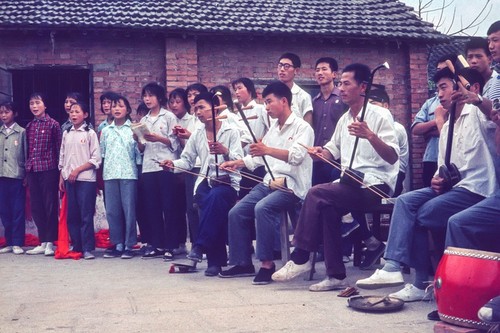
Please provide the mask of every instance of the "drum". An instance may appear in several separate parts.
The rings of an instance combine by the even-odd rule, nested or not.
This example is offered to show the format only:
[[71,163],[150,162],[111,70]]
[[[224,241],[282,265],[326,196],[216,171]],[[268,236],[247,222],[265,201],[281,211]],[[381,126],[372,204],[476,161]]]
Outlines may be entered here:
[[492,298],[496,296],[500,295],[500,253],[495,253],[476,250],[448,247],[445,251],[436,271],[434,283],[434,291],[436,298],[439,316],[442,321],[461,326],[482,329],[488,329],[490,325],[481,321],[477,316],[478,310]]

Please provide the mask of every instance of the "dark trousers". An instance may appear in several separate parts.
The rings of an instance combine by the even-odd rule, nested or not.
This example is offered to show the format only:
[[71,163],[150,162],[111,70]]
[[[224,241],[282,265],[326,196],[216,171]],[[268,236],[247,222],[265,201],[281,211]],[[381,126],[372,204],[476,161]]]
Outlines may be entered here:
[[312,186],[325,183],[329,183],[339,178],[340,176],[340,171],[327,163],[320,161],[313,162],[312,182]]
[[[296,229],[294,235],[294,244],[299,248],[311,252],[316,251],[319,244],[324,244],[324,250],[326,270],[329,276],[338,275],[345,275],[345,268],[342,258],[342,253],[341,220],[343,215],[353,210],[358,210],[362,207],[368,207],[380,203],[380,198],[370,190],[339,183],[329,183],[317,185],[310,189],[304,201]],[[386,193],[389,188],[384,185],[378,187]]]
[[151,238],[150,233],[151,235],[150,227],[145,215],[144,202],[145,191],[144,188],[144,182],[142,178],[142,165],[138,165],[138,172],[137,191],[138,199],[136,202],[136,215],[137,223],[139,228],[140,238],[141,243],[151,243]]
[[180,174],[174,174],[173,182],[174,180],[173,190],[175,194],[173,198],[173,204],[175,208],[172,213],[173,215],[173,229],[175,233],[175,241],[178,246],[186,243],[187,235],[186,205],[186,201],[185,174],[179,173]]
[[176,240],[175,227],[173,221],[173,210],[177,208],[174,205],[174,196],[176,195],[174,189],[174,174],[170,172],[162,171],[157,172],[150,172],[142,174],[144,189],[143,203],[145,219],[149,225],[151,233],[151,245],[156,248],[173,249],[177,247]]
[[228,228],[228,214],[230,210],[235,203],[237,198],[237,192],[231,187],[227,185],[221,185],[210,188],[207,181],[205,179],[198,187],[196,191],[196,198],[200,211],[200,218],[199,233],[195,245],[202,247],[207,256],[207,262],[208,266],[227,266],[227,254],[226,247]]
[[422,178],[424,186],[425,187],[429,187],[431,183],[431,181],[437,169],[437,162],[423,162],[423,171]]
[[[186,213],[188,221],[189,233],[191,243],[195,244],[198,233],[199,221],[199,213],[198,208],[194,201],[194,186],[197,179],[197,175],[186,174],[184,179],[185,183],[186,205]],[[193,168],[191,171],[196,174],[200,173],[200,168]]]
[[26,194],[22,179],[16,179],[12,178],[0,177],[0,216],[5,230],[6,246],[23,246],[25,239],[25,206]]
[[92,182],[76,181],[74,184],[67,181],[65,183],[65,187],[67,198],[67,224],[74,252],[94,251],[95,247],[94,224],[94,216],[96,201],[96,182]]
[[58,216],[59,200],[58,195],[59,173],[60,172],[56,169],[38,172],[28,172],[28,182],[30,193],[32,215],[37,227],[40,242],[53,242],[57,240],[58,236]]

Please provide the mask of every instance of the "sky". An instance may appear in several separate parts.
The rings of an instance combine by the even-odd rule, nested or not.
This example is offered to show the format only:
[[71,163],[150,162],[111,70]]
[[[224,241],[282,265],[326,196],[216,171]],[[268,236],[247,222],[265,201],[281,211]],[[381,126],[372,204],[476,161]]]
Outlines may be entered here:
[[[487,0],[431,0],[432,4],[430,8],[434,9],[442,7],[443,1],[447,4],[451,4],[444,12],[444,26],[436,29],[445,34],[452,21],[453,13],[453,9],[456,8],[456,16],[452,28],[452,32],[459,30],[461,26],[460,21],[461,19],[464,25],[465,25],[478,15],[481,9]],[[500,19],[499,12],[500,14],[500,0],[490,0],[489,7],[491,6],[492,8],[489,14],[484,22],[480,24],[478,28],[467,30],[467,35],[486,36],[486,33],[490,25],[494,22]],[[427,14],[423,14],[423,19],[428,22],[437,24],[439,17],[439,11]],[[419,4],[419,0],[399,0],[401,1],[417,10]],[[481,17],[483,18],[486,13],[483,13]],[[422,0],[424,3],[430,0]]]

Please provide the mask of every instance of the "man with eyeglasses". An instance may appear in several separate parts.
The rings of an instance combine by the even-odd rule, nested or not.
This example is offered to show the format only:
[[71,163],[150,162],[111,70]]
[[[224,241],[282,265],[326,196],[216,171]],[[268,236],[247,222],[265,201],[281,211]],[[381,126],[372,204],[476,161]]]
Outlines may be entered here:
[[313,109],[311,96],[294,82],[294,78],[298,73],[301,63],[299,56],[293,53],[287,52],[282,55],[279,59],[278,66],[278,76],[279,80],[288,86],[292,92],[292,104],[291,108],[293,113],[298,117],[302,118],[312,126],[312,111]]

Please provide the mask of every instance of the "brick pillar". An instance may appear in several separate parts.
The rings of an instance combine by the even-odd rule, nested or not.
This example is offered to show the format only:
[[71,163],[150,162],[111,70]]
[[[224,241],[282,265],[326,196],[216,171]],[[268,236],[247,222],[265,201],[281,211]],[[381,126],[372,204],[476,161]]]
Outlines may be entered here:
[[[410,86],[410,104],[412,119],[413,120],[416,114],[420,109],[423,104],[428,97],[427,63],[428,55],[428,50],[426,44],[415,44],[410,45],[409,58],[409,66],[410,70],[409,74]],[[411,147],[411,154],[410,159],[412,174],[412,189],[417,189],[423,187],[422,178],[423,167],[422,164],[422,160],[426,145],[423,137],[411,135],[410,139]]]
[[167,92],[169,92],[176,88],[186,88],[187,85],[194,83],[198,81],[198,53],[197,42],[195,39],[191,38],[184,39],[180,37],[167,37],[165,50],[166,54],[166,84]]

